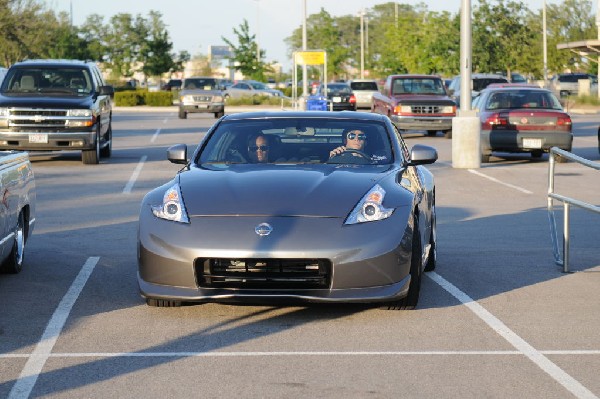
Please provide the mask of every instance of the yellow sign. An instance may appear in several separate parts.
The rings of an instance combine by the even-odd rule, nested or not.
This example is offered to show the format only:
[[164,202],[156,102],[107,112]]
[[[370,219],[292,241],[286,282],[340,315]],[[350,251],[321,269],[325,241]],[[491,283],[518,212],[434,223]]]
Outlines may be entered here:
[[325,51],[305,51],[301,52],[296,52],[296,64],[317,65],[323,65],[325,62]]

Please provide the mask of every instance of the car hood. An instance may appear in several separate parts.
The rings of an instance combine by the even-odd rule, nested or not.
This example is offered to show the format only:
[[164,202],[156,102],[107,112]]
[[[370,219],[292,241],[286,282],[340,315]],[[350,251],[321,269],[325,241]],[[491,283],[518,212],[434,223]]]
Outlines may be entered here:
[[83,97],[69,96],[52,96],[27,93],[25,94],[14,94],[16,95],[5,94],[0,96],[0,106],[20,107],[31,108],[59,108],[63,109],[68,108],[91,108],[93,104],[92,98],[88,96]]
[[345,217],[357,203],[376,183],[389,174],[390,168],[381,166],[363,166],[320,165],[316,167],[265,165],[232,165],[223,170],[194,169],[180,173],[179,178],[184,203],[190,216],[211,215],[252,215]]
[[444,95],[426,95],[404,94],[398,94],[393,97],[398,101],[404,104],[418,103],[420,104],[427,103],[446,104],[451,105],[455,103],[448,96]]

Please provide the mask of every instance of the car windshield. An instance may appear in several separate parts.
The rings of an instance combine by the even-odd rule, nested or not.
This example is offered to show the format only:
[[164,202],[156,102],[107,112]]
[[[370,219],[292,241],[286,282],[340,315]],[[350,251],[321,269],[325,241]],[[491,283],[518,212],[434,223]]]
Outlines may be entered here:
[[258,90],[269,90],[268,86],[265,84],[261,82],[249,82],[253,89]]
[[217,80],[212,78],[192,78],[184,80],[183,89],[189,89],[214,90],[218,88]]
[[[341,85],[331,84],[327,86],[327,94],[332,95],[347,95],[351,94],[352,91],[348,85]],[[324,89],[324,86],[321,88]]]
[[[384,123],[377,121],[366,121],[347,119],[334,120],[323,118],[274,118],[264,119],[226,120],[220,123],[203,144],[196,161],[204,167],[216,165],[211,167],[225,167],[230,164],[244,164],[262,162],[272,164],[322,164],[326,163],[349,164],[366,164],[387,165],[393,162],[392,148],[388,131]],[[344,145],[344,138],[362,141],[362,150],[339,159],[330,158],[330,151]],[[259,150],[266,153],[267,158],[258,162],[255,153]]]
[[434,78],[403,78],[393,80],[392,95],[401,94],[422,94],[445,95],[446,93],[442,80]]
[[562,110],[562,107],[559,101],[554,94],[546,91],[528,90],[513,90],[509,91],[499,91],[490,94],[485,108],[486,110],[509,109],[519,109],[523,108],[532,109],[541,109]]
[[351,82],[350,85],[351,89],[354,90],[374,91],[378,91],[378,87],[376,82]]
[[509,83],[507,79],[505,78],[495,78],[492,77],[488,78],[473,78],[472,83],[472,90],[476,91],[480,91],[492,84],[507,83]]
[[24,67],[11,69],[3,81],[1,91],[4,93],[38,93],[46,95],[50,94],[73,95],[89,95],[92,91],[94,87],[92,78],[89,72],[86,68],[58,67]]

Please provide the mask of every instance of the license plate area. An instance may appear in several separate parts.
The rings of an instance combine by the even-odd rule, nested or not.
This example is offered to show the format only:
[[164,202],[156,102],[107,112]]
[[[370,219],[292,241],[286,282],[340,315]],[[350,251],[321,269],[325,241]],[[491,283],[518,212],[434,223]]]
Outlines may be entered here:
[[523,148],[534,149],[541,149],[542,147],[542,139],[536,138],[523,138]]
[[47,144],[48,142],[48,134],[44,133],[32,133],[30,134],[29,135],[29,142],[32,143],[38,143]]
[[334,103],[340,103],[342,101],[341,97],[334,96],[336,97],[332,97],[334,98],[332,99]]

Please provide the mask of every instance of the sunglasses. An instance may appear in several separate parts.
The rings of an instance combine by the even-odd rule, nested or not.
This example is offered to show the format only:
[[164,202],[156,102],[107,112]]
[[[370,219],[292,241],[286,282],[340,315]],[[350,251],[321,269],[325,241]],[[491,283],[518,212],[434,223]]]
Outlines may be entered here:
[[347,138],[350,140],[353,140],[357,138],[362,141],[366,140],[366,134],[362,133],[357,133],[351,132],[347,134]]
[[267,145],[262,145],[260,146],[251,146],[250,145],[249,150],[254,152],[259,150],[263,151],[267,151],[269,150],[269,146]]

